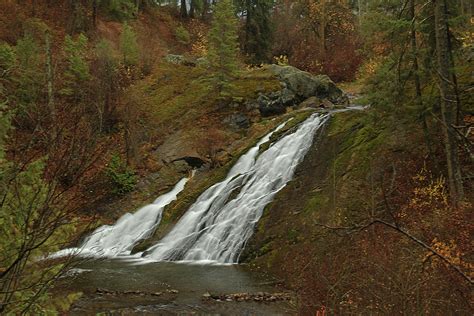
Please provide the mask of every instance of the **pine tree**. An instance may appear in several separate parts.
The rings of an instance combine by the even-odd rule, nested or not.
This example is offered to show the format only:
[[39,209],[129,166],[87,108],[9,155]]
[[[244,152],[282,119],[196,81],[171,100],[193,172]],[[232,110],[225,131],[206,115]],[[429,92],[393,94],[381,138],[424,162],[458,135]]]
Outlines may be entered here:
[[17,42],[16,48],[17,66],[18,64],[16,79],[18,86],[16,93],[18,104],[18,110],[22,116],[31,111],[35,106],[39,97],[42,88],[43,76],[42,77],[43,72],[41,66],[42,62],[40,52],[40,48],[34,38],[29,34],[27,34]]
[[213,78],[222,96],[228,94],[232,87],[231,80],[236,76],[238,68],[238,39],[237,32],[238,24],[234,7],[231,0],[220,0],[216,6],[211,29],[209,35],[209,44],[208,57],[211,70],[213,74]]
[[137,65],[139,60],[139,51],[136,34],[132,28],[126,23],[124,23],[122,33],[120,39],[120,47],[121,53],[123,57],[123,63],[128,67]]
[[90,77],[89,67],[86,58],[87,43],[88,41],[86,35],[80,34],[76,40],[67,35],[65,38],[64,51],[68,66],[65,72],[65,87],[61,90],[62,94],[74,97],[79,102],[84,95],[86,87],[85,86]]
[[243,49],[249,58],[251,63],[258,64],[269,61],[269,56],[272,44],[273,33],[271,22],[271,12],[274,2],[273,0],[240,0],[241,5],[243,12],[246,18],[245,21],[243,43]]

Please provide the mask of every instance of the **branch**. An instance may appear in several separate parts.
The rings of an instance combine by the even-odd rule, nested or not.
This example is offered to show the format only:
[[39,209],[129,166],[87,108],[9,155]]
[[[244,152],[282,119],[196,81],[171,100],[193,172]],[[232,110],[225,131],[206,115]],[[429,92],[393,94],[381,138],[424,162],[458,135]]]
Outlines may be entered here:
[[449,259],[437,251],[426,243],[414,236],[397,225],[378,219],[372,221],[362,225],[357,225],[350,227],[333,227],[318,223],[315,222],[316,225],[329,229],[334,230],[346,230],[350,233],[356,233],[366,229],[375,224],[380,224],[390,228],[403,235],[428,251],[435,256],[439,258],[443,261],[462,277],[472,285],[474,284],[474,281],[459,268],[458,266],[451,263]]

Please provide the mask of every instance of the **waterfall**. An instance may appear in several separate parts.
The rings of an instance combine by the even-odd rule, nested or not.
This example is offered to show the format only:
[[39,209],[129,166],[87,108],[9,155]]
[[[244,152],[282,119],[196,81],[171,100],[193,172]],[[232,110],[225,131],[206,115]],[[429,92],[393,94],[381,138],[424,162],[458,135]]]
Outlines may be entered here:
[[296,131],[281,138],[259,155],[259,146],[269,141],[272,134],[283,127],[285,123],[281,125],[274,131],[263,138],[260,142],[241,157],[229,172],[225,180],[212,186],[203,193],[168,234],[157,244],[145,251],[144,255],[146,259],[158,261],[181,261],[227,263],[236,263],[245,244],[252,234],[255,226],[262,215],[264,208],[274,197],[292,178],[297,166],[302,160],[312,144],[314,136],[330,115],[314,114],[298,126]]
[[92,257],[112,257],[130,255],[133,248],[139,241],[148,238],[154,231],[161,220],[163,209],[169,204],[176,199],[178,194],[183,190],[188,179],[184,178],[176,184],[172,190],[158,197],[153,203],[143,207],[133,214],[129,213],[122,216],[113,226],[105,225],[98,227],[92,234],[88,236],[80,247],[64,249],[47,257],[53,258],[71,255],[76,255]]

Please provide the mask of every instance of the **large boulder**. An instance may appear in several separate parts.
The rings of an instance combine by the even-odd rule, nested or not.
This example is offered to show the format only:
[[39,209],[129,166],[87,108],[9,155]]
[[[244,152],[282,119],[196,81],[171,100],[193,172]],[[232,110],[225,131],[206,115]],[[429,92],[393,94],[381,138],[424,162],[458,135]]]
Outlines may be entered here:
[[199,167],[207,162],[207,159],[200,152],[198,146],[198,141],[182,131],[179,131],[168,137],[163,144],[156,149],[155,154],[163,163],[176,165],[179,169],[183,169],[182,163],[184,162],[191,167]]
[[285,84],[287,89],[293,93],[300,103],[301,102],[311,97],[315,96],[321,99],[327,99],[333,103],[339,105],[348,103],[348,99],[344,92],[336,86],[334,82],[326,75],[320,75],[314,76],[307,72],[303,71],[291,66],[269,65],[268,69],[272,72]]

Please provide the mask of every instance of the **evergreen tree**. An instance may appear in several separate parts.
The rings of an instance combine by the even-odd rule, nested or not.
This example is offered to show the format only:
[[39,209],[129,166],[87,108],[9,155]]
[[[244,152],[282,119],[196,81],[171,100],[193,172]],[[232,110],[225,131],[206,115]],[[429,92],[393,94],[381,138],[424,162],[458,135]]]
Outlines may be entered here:
[[61,92],[65,95],[73,96],[78,102],[85,93],[85,86],[90,77],[89,67],[86,58],[87,43],[88,41],[86,35],[80,34],[75,41],[71,36],[66,36],[65,41],[64,51],[68,66],[65,73],[65,87]]
[[136,34],[132,28],[127,24],[129,23],[124,23],[122,33],[120,39],[120,48],[123,59],[123,63],[128,67],[137,65],[139,61],[139,51]]
[[230,81],[236,76],[238,68],[238,40],[237,32],[238,24],[234,7],[231,0],[220,0],[216,6],[211,29],[209,35],[209,44],[208,57],[211,70],[213,74],[213,78],[220,93],[226,95],[232,87]]
[[464,105],[472,104],[472,97],[468,97],[466,86],[470,85],[468,77],[472,70],[456,66],[456,60],[467,60],[462,48],[462,38],[455,39],[454,36],[468,29],[468,24],[464,17],[459,15],[460,10],[452,1],[436,0],[424,5],[422,1],[410,0],[405,3],[398,0],[391,0],[384,2],[369,2],[361,24],[368,48],[367,55],[370,59],[369,64],[373,73],[369,75],[367,96],[372,105],[398,119],[413,120],[420,124],[424,133],[426,144],[433,160],[438,161],[434,156],[436,141],[433,137],[438,137],[446,153],[446,168],[451,200],[454,204],[463,198],[463,188],[460,164],[458,154],[459,146],[463,141],[466,152],[470,155],[469,142],[458,136],[464,132],[457,131],[455,127],[464,126],[462,119],[461,99],[467,100]]
[[259,64],[263,62],[268,62],[270,58],[270,53],[272,45],[272,38],[271,11],[274,4],[274,0],[240,0],[240,5],[245,16],[245,21],[243,41],[243,50],[249,58],[250,62],[254,64]]
[[23,38],[19,39],[16,46],[17,68],[17,73],[15,77],[18,85],[18,88],[16,92],[19,113],[22,117],[32,110],[36,105],[42,88],[43,78],[43,72],[41,67],[42,61],[40,53],[40,47],[31,35],[27,34]]
[[119,21],[123,21],[127,20],[131,18],[136,14],[138,9],[140,5],[140,1],[134,0],[99,0],[99,5],[95,4],[95,8],[100,7],[105,14]]

